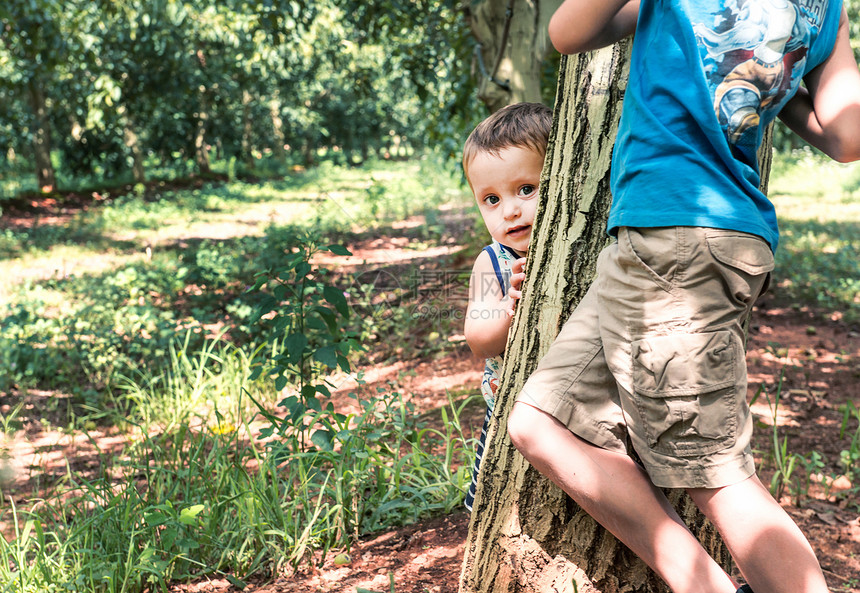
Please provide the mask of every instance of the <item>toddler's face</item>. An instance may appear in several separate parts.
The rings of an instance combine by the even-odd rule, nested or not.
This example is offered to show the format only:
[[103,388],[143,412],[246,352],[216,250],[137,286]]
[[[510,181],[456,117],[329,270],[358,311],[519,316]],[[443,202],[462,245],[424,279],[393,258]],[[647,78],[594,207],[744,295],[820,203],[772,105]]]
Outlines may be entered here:
[[528,147],[513,146],[503,149],[496,155],[486,152],[478,152],[468,166],[468,179],[484,221],[493,239],[522,255],[526,252],[529,245],[537,202],[538,188],[544,157]]

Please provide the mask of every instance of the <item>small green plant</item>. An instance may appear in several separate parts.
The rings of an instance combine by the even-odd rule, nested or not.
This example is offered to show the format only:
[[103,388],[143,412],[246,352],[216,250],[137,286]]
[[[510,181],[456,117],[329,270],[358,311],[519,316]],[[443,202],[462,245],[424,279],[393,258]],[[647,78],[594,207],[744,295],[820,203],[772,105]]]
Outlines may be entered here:
[[[349,352],[360,348],[355,333],[349,330],[344,323],[350,318],[350,308],[343,290],[328,282],[329,270],[312,264],[313,257],[324,252],[340,255],[350,255],[344,246],[323,244],[311,234],[300,234],[292,247],[286,250],[282,262],[257,275],[256,283],[250,290],[261,292],[262,298],[257,310],[256,320],[267,327],[269,346],[261,353],[253,379],[264,372],[274,380],[276,390],[280,392],[290,385],[295,388],[296,394],[288,396],[278,404],[286,409],[286,415],[278,425],[268,428],[263,436],[270,436],[275,429],[282,434],[288,430],[297,428],[297,422],[309,411],[323,411],[318,396],[329,397],[331,384],[323,377],[325,373],[339,368],[344,372],[350,372]],[[299,431],[303,440],[305,430],[299,427]]]
[[809,495],[809,490],[814,478],[820,480],[825,499],[832,497],[833,484],[844,476],[855,486],[847,493],[841,492],[838,496],[849,496],[853,493],[860,492],[860,487],[857,483],[860,478],[860,411],[853,402],[849,402],[840,408],[843,413],[843,419],[839,434],[840,439],[844,439],[850,426],[856,419],[858,423],[848,448],[840,451],[839,464],[843,471],[826,472],[829,464],[822,454],[814,450],[805,455],[789,451],[788,436],[781,437],[778,424],[779,409],[784,373],[781,373],[773,401],[764,386],[760,386],[752,400],[754,402],[763,394],[771,411],[772,425],[769,458],[773,465],[774,473],[770,483],[770,492],[777,500],[788,490],[794,504],[800,508]]
[[860,410],[854,402],[850,401],[842,406],[843,418],[839,433],[840,439],[845,437],[852,421],[857,423],[856,427],[848,448],[840,451],[840,464],[844,469],[845,474],[852,482],[855,486],[854,491],[860,491]]
[[371,217],[375,219],[379,217],[382,202],[386,194],[386,190],[384,186],[380,184],[377,180],[371,177],[371,185],[365,189],[365,197],[366,201],[369,205]]
[[787,487],[791,487],[794,472],[800,457],[788,451],[788,437],[780,438],[778,422],[780,400],[784,376],[784,372],[781,371],[773,401],[764,386],[760,386],[753,399],[753,403],[762,393],[766,399],[771,413],[772,426],[771,437],[771,450],[770,455],[775,470],[770,485],[770,492],[778,500],[782,495]]
[[[293,511],[302,517],[297,522],[305,528],[295,535],[293,551],[288,558],[296,567],[315,550],[325,553],[336,547],[349,546],[360,534],[409,523],[436,514],[449,512],[462,501],[463,493],[469,479],[469,459],[474,449],[464,439],[459,419],[463,407],[450,403],[450,411],[442,409],[443,429],[430,429],[417,419],[411,406],[397,393],[381,389],[375,398],[358,401],[364,411],[359,415],[336,413],[330,405],[320,411],[306,410],[303,418],[296,419],[297,430],[287,432],[277,441],[270,444],[268,459],[279,466],[282,473],[292,477],[295,498],[303,502]],[[314,427],[309,445],[300,440],[299,431]],[[274,425],[281,425],[283,419],[263,413]]]
[[829,495],[829,487],[830,483],[824,473],[826,466],[825,458],[817,451],[813,451],[805,456],[795,455],[803,469],[802,474],[793,482],[791,490],[795,505],[799,507],[802,506],[803,501],[808,498],[813,476],[821,476],[821,481],[824,493],[826,499]]

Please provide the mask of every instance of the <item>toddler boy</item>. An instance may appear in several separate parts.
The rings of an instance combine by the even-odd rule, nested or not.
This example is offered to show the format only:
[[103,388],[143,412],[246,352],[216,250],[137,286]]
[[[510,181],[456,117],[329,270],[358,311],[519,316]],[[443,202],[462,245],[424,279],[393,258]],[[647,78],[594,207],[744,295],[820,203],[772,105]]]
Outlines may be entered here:
[[515,304],[521,295],[520,289],[524,278],[525,255],[530,241],[537,202],[538,188],[553,114],[548,107],[537,103],[519,103],[504,107],[477,126],[465,143],[463,161],[464,170],[493,243],[483,249],[474,263],[469,286],[469,299],[464,328],[467,342],[474,353],[486,359],[481,389],[487,408],[473,468],[472,479],[464,504],[471,511],[489,422],[499,381],[500,368]]

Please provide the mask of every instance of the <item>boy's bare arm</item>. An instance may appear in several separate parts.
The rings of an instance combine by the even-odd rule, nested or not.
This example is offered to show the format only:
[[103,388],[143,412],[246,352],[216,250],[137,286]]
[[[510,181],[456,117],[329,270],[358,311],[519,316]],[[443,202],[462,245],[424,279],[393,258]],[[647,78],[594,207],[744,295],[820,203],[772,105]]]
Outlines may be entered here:
[[486,358],[497,356],[504,351],[512,318],[515,302],[519,297],[523,276],[521,259],[514,269],[515,274],[511,279],[512,289],[508,296],[503,295],[488,253],[482,252],[477,259],[473,267],[469,289],[470,294],[464,327],[464,332],[468,345],[476,355]]
[[555,48],[563,54],[573,54],[608,46],[633,33],[635,29],[639,10],[639,0],[565,0],[552,17],[549,26],[549,36]]
[[780,112],[780,118],[799,136],[837,161],[848,162],[860,159],[860,74],[850,46],[847,14],[844,7],[833,51],[826,61],[810,72],[804,80],[807,89],[801,88]]

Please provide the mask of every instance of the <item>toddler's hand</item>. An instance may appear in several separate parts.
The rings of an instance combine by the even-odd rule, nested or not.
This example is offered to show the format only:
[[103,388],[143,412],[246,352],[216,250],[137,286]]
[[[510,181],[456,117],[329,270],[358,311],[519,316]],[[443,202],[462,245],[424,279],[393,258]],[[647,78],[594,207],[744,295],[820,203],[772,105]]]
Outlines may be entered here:
[[512,275],[510,277],[510,285],[509,296],[513,299],[517,300],[521,298],[522,294],[521,288],[525,278],[525,270],[526,258],[519,258],[511,266]]
[[[514,261],[511,268],[513,274],[521,274],[524,279],[524,274],[527,258],[523,257]],[[522,278],[520,282],[521,285]]]
[[508,314],[513,315],[517,301],[522,298],[522,287],[525,277],[525,270],[526,258],[520,258],[513,263],[511,267],[512,274],[510,278],[510,288],[507,295],[512,300],[512,304]]

